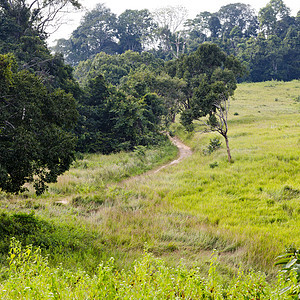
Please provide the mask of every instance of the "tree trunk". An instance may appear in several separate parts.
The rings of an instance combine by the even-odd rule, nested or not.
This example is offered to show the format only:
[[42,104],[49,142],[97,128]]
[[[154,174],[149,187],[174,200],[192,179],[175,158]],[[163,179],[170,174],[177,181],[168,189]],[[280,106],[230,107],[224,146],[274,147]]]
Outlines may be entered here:
[[171,122],[174,123],[175,123],[176,114],[174,112],[171,117]]
[[224,136],[226,143],[228,158],[228,160],[231,164],[232,160],[231,153],[230,152],[229,143],[227,135]]

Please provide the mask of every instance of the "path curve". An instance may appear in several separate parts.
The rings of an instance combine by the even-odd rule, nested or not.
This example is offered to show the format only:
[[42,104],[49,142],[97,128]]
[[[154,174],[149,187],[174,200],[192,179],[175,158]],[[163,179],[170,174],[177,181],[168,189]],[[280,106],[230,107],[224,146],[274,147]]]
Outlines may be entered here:
[[177,164],[184,159],[192,155],[192,151],[190,147],[189,147],[183,143],[176,137],[174,137],[168,136],[172,143],[178,148],[179,152],[179,157],[176,159],[167,164],[164,165],[153,171],[154,174],[169,166]]
[[172,137],[168,135],[168,137],[173,144],[178,148],[179,152],[179,156],[174,160],[168,163],[163,165],[158,168],[153,170],[153,169],[141,174],[131,177],[128,178],[121,181],[117,184],[122,186],[129,182],[135,181],[135,180],[147,177],[148,175],[155,174],[159,172],[163,169],[172,165],[176,165],[184,159],[192,155],[192,151],[191,148],[186,145],[182,142],[181,142],[179,138],[175,137]]
[[[169,166],[178,164],[180,162],[186,158],[192,155],[193,152],[192,152],[191,148],[186,145],[182,142],[181,142],[179,138],[175,137],[172,137],[168,135],[168,137],[173,144],[177,147],[179,151],[179,155],[178,158],[168,163],[161,166],[157,169],[151,170],[149,171],[136,176],[130,177],[119,182],[117,185],[123,185],[130,181],[132,181],[138,178],[144,177],[146,175],[155,174],[159,172],[163,169]],[[69,201],[65,199],[63,200],[55,201],[56,206],[57,205],[65,205],[69,203]],[[106,185],[110,187],[111,184]]]

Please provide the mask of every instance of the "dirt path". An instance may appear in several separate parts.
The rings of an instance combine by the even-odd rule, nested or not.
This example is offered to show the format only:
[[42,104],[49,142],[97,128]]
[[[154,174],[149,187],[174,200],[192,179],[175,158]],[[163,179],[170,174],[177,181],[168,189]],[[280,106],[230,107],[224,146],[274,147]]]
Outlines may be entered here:
[[184,159],[192,155],[192,150],[188,146],[184,144],[176,137],[170,137],[169,135],[169,138],[174,145],[179,149],[179,157],[175,160],[174,160],[169,163],[164,165],[153,171],[152,171],[154,174],[169,166],[177,164]]
[[[184,159],[192,155],[192,150],[188,146],[183,143],[176,137],[172,137],[168,136],[171,141],[178,149],[179,150],[179,154],[178,158],[168,163],[163,165],[156,169],[152,170],[149,171],[136,176],[130,177],[116,184],[121,186],[129,182],[136,180],[136,179],[145,177],[147,175],[155,174],[159,172],[163,169],[168,167],[172,165],[176,165],[177,164]],[[63,199],[65,200],[60,200],[55,202],[55,204],[60,205],[65,205],[69,203],[69,200]],[[111,184],[107,185],[110,186]]]
[[130,177],[124,180],[123,180],[116,185],[118,185],[122,186],[129,182],[135,181],[135,180],[147,177],[148,175],[155,174],[159,172],[163,169],[168,167],[172,165],[176,165],[177,164],[184,159],[192,155],[192,150],[188,146],[183,143],[176,137],[172,137],[168,136],[171,142],[177,147],[179,151],[179,154],[178,158],[168,163],[163,165],[156,169],[152,170],[149,171],[136,176]]

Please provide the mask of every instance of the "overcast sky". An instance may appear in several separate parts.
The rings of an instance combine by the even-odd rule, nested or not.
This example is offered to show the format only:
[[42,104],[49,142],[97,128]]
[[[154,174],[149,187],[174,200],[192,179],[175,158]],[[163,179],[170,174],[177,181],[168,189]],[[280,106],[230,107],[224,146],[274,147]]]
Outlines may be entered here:
[[[223,6],[232,3],[243,3],[248,4],[258,12],[260,8],[265,7],[269,0],[206,0],[156,0],[143,1],[141,0],[105,0],[101,1],[93,0],[80,0],[84,7],[81,11],[68,16],[67,24],[63,25],[54,33],[49,38],[51,45],[55,39],[64,38],[68,39],[72,32],[79,25],[80,21],[86,10],[90,10],[94,8],[97,3],[104,3],[106,7],[111,9],[112,12],[118,15],[125,11],[127,9],[149,9],[150,11],[159,8],[169,6],[185,6],[189,12],[189,17],[194,18],[199,13],[204,11],[215,12],[219,10]],[[295,16],[300,8],[299,0],[284,0],[284,2],[291,10],[293,15]]]

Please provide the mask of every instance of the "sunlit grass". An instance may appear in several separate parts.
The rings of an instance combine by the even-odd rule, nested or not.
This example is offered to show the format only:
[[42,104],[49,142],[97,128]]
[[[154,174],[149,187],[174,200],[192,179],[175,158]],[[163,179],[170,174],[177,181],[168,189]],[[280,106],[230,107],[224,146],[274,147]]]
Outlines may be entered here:
[[[208,231],[228,241],[240,241],[244,251],[243,258],[249,265],[255,265],[264,269],[270,268],[275,256],[287,246],[293,243],[300,246],[300,237],[297,228],[300,224],[300,135],[299,103],[294,100],[299,93],[300,81],[294,81],[289,83],[275,82],[270,82],[255,84],[240,84],[236,94],[235,99],[231,101],[231,116],[229,122],[229,137],[234,163],[229,165],[226,160],[226,153],[224,148],[209,156],[203,156],[202,151],[214,134],[205,134],[197,133],[191,138],[182,137],[196,150],[194,156],[184,161],[181,165],[165,171],[159,179],[159,184],[154,181],[154,189],[162,185],[164,189],[162,200],[181,212],[188,212],[198,219]],[[210,162],[217,162],[217,167],[211,169]],[[238,111],[238,115],[233,114]]]
[[[218,136],[214,133],[206,134],[199,132],[188,134],[177,124],[172,130],[194,149],[194,154],[177,165],[170,166],[155,174],[151,173],[131,179],[130,178],[163,163],[162,157],[166,157],[165,162],[176,155],[176,151],[170,149],[163,152],[157,149],[149,150],[144,157],[140,148],[134,153],[122,153],[109,156],[95,155],[88,155],[77,161],[71,170],[59,178],[58,183],[51,185],[48,193],[40,197],[36,197],[30,192],[17,197],[0,194],[1,208],[6,211],[35,211],[36,215],[76,231],[76,221],[83,230],[95,233],[91,242],[81,252],[69,254],[75,258],[68,261],[64,255],[60,256],[68,268],[71,264],[83,266],[86,260],[89,270],[94,262],[93,257],[95,250],[100,253],[97,259],[107,259],[111,256],[115,257],[117,267],[129,268],[133,261],[141,255],[146,242],[150,251],[162,258],[170,265],[177,265],[180,258],[189,268],[196,264],[204,271],[208,269],[208,261],[213,249],[218,249],[222,273],[233,276],[241,262],[245,268],[251,267],[265,271],[272,272],[274,258],[293,242],[300,247],[299,226],[300,222],[300,104],[298,100],[300,89],[300,81],[285,82],[269,82],[250,84],[240,84],[231,102],[229,124],[229,140],[234,163],[228,164],[224,141],[222,148],[209,155],[203,153],[212,138]],[[57,253],[51,262],[58,263],[60,258]],[[66,200],[65,205],[58,202],[62,200]],[[94,249],[89,254],[86,249]]]
[[218,266],[217,256],[212,256],[209,263],[209,269],[205,278],[201,274],[200,269],[194,266],[188,269],[181,260],[174,269],[165,264],[163,260],[157,259],[147,252],[143,253],[130,270],[117,270],[113,257],[108,262],[99,264],[96,274],[92,276],[81,270],[71,272],[58,266],[50,267],[46,258],[41,257],[39,249],[33,251],[32,247],[21,248],[18,241],[12,240],[9,258],[10,266],[3,271],[3,279],[0,283],[0,293],[1,299],[47,299],[51,298],[58,299],[274,299],[291,299],[286,295],[280,294],[280,289],[290,286],[280,276],[276,287],[267,283],[264,275],[251,272],[246,274],[240,269],[237,276],[224,285],[221,280],[217,270]]

